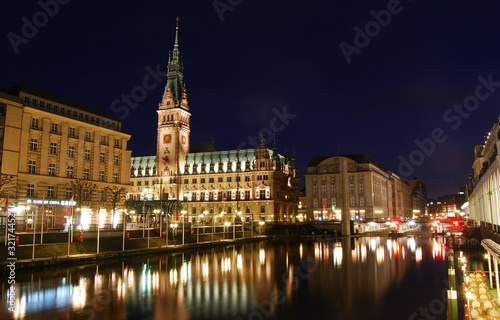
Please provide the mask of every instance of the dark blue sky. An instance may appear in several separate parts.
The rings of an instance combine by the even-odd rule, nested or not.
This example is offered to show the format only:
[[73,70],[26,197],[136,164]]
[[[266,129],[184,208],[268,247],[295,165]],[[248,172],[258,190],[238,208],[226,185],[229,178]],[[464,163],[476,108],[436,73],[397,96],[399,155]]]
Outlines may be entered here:
[[[159,83],[147,75],[158,67],[164,71],[173,46],[176,16],[180,17],[179,45],[184,58],[185,80],[191,112],[191,137],[193,142],[214,141],[220,150],[237,148],[259,133],[275,130],[280,152],[295,150],[302,174],[311,157],[341,153],[365,153],[396,173],[419,178],[428,184],[429,196],[434,197],[457,192],[471,170],[474,144],[480,144],[499,116],[500,86],[500,43],[497,38],[500,30],[500,3],[496,1],[348,1],[258,1],[242,0],[198,1],[92,1],[11,1],[1,11],[0,88],[25,83],[95,106],[124,120],[124,128],[133,135],[129,145],[135,156],[155,154],[156,141],[156,112],[166,80]],[[111,110],[114,101],[135,92],[137,105],[126,114],[118,103],[118,113]],[[469,103],[469,109],[454,109],[454,104]],[[46,9],[51,15],[44,13],[41,3],[52,3]],[[423,141],[424,154],[414,140]],[[341,45],[353,52],[344,55]]]

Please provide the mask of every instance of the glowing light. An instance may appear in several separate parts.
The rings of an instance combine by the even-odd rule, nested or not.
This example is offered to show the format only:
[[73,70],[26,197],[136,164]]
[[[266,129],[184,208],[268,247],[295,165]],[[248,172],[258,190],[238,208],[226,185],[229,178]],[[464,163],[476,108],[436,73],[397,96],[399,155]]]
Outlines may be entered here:
[[265,250],[261,248],[259,252],[259,260],[261,265],[264,265],[265,263]]
[[83,309],[85,305],[86,299],[86,291],[84,287],[82,286],[75,286],[74,288],[73,286],[72,304],[74,309]]

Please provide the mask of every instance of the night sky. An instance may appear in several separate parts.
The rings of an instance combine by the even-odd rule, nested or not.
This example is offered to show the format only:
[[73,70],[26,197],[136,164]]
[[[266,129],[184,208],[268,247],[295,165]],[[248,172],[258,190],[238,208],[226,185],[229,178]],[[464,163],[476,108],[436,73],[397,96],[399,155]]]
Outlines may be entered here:
[[[302,176],[312,156],[365,153],[387,168],[410,178],[416,177],[426,182],[430,197],[456,193],[465,183],[472,166],[474,145],[482,143],[500,114],[500,43],[498,36],[500,29],[500,2],[492,0],[482,1],[330,1],[260,1],[238,0],[200,1],[91,1],[43,0],[38,1],[11,1],[1,10],[0,87],[28,84],[99,108],[123,120],[124,129],[133,136],[129,144],[133,156],[154,155],[156,148],[157,109],[166,83],[164,73],[175,35],[175,19],[179,16],[179,46],[184,60],[184,76],[191,113],[191,142],[215,141],[218,150],[252,147],[260,132],[266,135],[275,130],[279,151],[295,151]],[[120,101],[122,95],[136,94],[131,107]],[[158,67],[161,72],[150,77]]]

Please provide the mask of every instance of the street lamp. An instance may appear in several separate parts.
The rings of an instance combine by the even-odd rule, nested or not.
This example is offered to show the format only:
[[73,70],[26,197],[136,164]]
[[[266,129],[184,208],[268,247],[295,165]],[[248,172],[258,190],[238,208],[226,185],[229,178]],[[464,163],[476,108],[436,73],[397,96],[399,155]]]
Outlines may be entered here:
[[259,221],[259,237],[261,234],[261,228],[264,224],[264,221]]
[[175,246],[176,242],[175,238],[177,234],[176,229],[177,231],[178,224],[176,223],[171,223],[170,225],[171,229],[172,227],[174,240],[174,244]]
[[224,237],[225,239],[225,235],[227,231],[227,230],[231,223],[229,222],[225,222],[224,224],[225,228]]

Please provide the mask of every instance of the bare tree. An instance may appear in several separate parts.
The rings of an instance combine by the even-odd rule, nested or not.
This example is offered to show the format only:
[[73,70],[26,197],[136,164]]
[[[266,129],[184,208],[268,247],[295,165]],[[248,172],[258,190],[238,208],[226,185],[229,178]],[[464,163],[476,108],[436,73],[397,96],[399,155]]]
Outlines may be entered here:
[[0,199],[6,199],[7,195],[12,193],[13,189],[14,186],[10,184],[14,181],[14,176],[0,173]]
[[76,179],[76,180],[70,182],[71,186],[74,200],[78,209],[77,217],[77,221],[80,221],[81,210],[82,206],[88,204],[90,205],[95,191],[97,187],[95,183],[87,180]]
[[[106,201],[110,202],[112,208],[113,216],[115,215],[116,208],[118,204],[122,203],[124,200],[126,196],[126,190],[123,186],[119,188],[116,186],[111,187],[106,187],[104,188]],[[122,228],[125,223],[124,219],[122,219]]]

